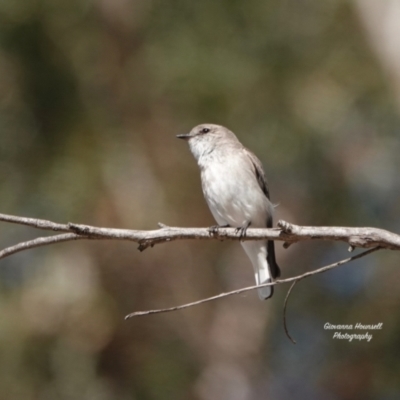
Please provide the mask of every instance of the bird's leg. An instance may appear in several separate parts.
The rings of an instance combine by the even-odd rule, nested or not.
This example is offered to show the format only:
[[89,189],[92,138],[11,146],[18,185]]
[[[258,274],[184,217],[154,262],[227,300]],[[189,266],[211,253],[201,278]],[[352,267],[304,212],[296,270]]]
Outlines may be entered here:
[[223,228],[230,227],[229,223],[224,225],[214,225],[208,228],[209,232],[211,235],[215,235],[219,233],[218,232],[219,228]]
[[247,221],[243,226],[239,227],[236,228],[236,232],[240,232],[240,239],[244,238],[246,236],[246,232],[249,226],[251,225],[251,221]]

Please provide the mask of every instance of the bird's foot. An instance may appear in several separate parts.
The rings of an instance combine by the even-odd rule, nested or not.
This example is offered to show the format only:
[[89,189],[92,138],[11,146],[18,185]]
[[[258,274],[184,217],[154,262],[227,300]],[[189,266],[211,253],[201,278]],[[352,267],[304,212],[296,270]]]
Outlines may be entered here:
[[251,223],[252,222],[248,221],[243,226],[239,227],[236,228],[236,232],[240,234],[239,235],[240,239],[243,239],[246,235],[247,230]]
[[224,228],[229,227],[229,224],[225,224],[227,225],[214,225],[208,228],[208,230],[211,236],[212,235],[218,235],[219,231],[219,228]]

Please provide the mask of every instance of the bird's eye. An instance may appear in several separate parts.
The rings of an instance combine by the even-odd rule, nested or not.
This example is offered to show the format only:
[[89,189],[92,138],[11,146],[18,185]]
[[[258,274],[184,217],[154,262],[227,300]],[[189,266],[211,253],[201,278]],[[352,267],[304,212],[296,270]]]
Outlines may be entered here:
[[201,133],[205,133],[203,134],[210,132],[210,129],[208,128],[203,128],[201,131]]

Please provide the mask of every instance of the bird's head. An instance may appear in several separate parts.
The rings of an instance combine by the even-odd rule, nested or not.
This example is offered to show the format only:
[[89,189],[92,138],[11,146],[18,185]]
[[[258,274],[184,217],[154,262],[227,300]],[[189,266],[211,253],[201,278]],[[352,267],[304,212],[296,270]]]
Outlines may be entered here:
[[193,128],[189,133],[177,135],[177,137],[188,141],[191,151],[197,160],[202,156],[210,153],[220,146],[223,146],[229,143],[238,141],[235,135],[228,129],[222,126],[213,124],[202,124]]

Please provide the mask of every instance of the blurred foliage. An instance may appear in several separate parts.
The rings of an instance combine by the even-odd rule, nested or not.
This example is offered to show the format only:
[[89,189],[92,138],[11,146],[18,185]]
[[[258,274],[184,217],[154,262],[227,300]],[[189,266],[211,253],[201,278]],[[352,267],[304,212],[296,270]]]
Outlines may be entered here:
[[[113,0],[77,1],[55,0],[3,0],[0,4],[0,201],[2,213],[115,227],[154,229],[158,221],[177,226],[208,226],[214,223],[202,197],[198,169],[185,145],[175,140],[175,134],[185,132],[198,123],[211,122],[229,126],[264,163],[276,208],[276,216],[300,224],[374,226],[399,231],[400,160],[399,113],[392,82],[372,48],[353,2],[342,0],[201,1]],[[281,315],[286,286],[277,288],[274,300],[261,304],[254,292],[174,313],[123,321],[127,312],[179,304],[252,283],[251,265],[237,243],[175,242],[140,253],[130,243],[67,243],[17,254],[0,262],[0,399],[205,399],[397,399],[400,395],[399,333],[398,254],[383,252],[299,284],[292,295],[288,310],[289,329],[299,343],[294,347],[283,334]],[[278,244],[278,258],[285,278],[347,256],[345,244],[301,243],[284,252]],[[332,332],[322,328],[326,324],[384,323],[370,343],[332,340]],[[28,228],[3,224],[0,239],[2,247],[37,235]]]

